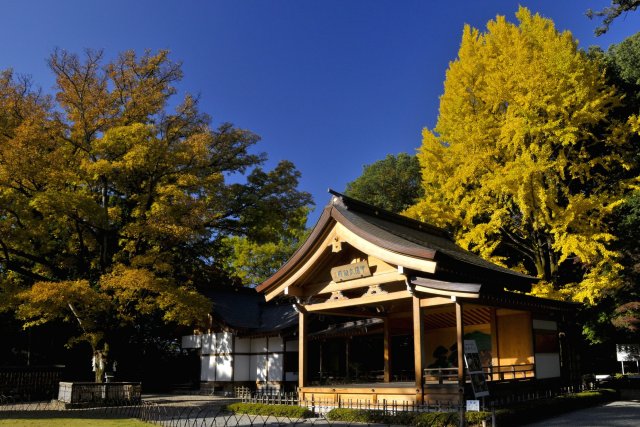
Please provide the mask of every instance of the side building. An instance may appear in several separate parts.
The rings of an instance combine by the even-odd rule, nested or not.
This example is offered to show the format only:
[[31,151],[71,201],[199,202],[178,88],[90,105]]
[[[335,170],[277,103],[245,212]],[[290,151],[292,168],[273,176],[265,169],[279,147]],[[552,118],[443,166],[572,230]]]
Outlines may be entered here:
[[182,337],[182,348],[197,351],[200,357],[200,389],[233,393],[237,387],[246,387],[251,390],[274,391],[281,391],[294,389],[298,381],[298,348],[297,329],[298,315],[291,304],[267,303],[262,295],[249,288],[222,288],[209,291],[206,295],[214,302],[208,330]]

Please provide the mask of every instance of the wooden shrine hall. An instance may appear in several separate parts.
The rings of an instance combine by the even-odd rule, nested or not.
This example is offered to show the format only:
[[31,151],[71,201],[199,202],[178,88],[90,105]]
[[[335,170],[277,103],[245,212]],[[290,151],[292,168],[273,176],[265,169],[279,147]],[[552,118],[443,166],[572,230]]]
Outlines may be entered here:
[[[571,350],[571,332],[569,323],[575,305],[525,295],[537,279],[493,264],[456,245],[445,230],[374,207],[330,190],[332,197],[308,239],[276,273],[257,288],[268,301],[277,298],[290,299],[298,314],[298,389],[301,399],[352,400],[379,402],[385,399],[390,402],[458,401],[463,393],[472,398],[473,392],[465,369],[464,342],[475,341],[490,393],[541,384],[567,384],[576,378],[575,358]],[[334,319],[334,324],[322,330],[314,319]],[[352,359],[359,351],[360,363]]]

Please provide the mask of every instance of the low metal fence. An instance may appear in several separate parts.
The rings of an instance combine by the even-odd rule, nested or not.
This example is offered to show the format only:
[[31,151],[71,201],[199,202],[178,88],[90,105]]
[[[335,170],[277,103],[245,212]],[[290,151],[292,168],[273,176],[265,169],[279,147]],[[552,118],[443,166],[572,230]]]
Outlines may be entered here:
[[[448,401],[438,402],[428,402],[419,405],[411,402],[346,400],[336,402],[322,399],[298,400],[296,393],[249,393],[245,391],[240,397],[234,399],[205,396],[181,396],[159,397],[154,400],[143,400],[134,404],[128,400],[109,402],[109,406],[86,408],[79,407],[71,408],[56,400],[36,401],[25,401],[21,398],[0,396],[0,419],[48,418],[103,419],[132,418],[167,427],[236,427],[269,426],[295,426],[303,424],[313,426],[346,426],[363,424],[340,421],[330,421],[327,417],[327,413],[334,408],[351,408],[377,412],[380,416],[407,415],[411,413],[440,412],[450,413],[452,418],[461,409],[458,405]],[[225,405],[233,402],[297,405],[309,408],[313,414],[310,418],[298,418],[282,416],[250,415],[234,414],[225,409]],[[558,395],[583,391],[586,387],[579,385],[550,390],[529,392],[502,398],[494,398],[481,408],[491,412],[498,407],[503,407],[529,400],[554,397]]]

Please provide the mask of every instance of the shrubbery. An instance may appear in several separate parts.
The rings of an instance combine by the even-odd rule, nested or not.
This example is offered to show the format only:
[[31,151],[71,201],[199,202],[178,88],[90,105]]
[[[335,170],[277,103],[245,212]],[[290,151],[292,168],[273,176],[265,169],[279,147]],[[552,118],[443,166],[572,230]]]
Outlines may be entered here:
[[[527,402],[513,406],[507,409],[496,410],[496,421],[501,426],[515,426],[563,413],[596,405],[612,400],[616,397],[616,390],[602,389],[546,399]],[[458,412],[399,413],[393,415],[379,411],[373,411],[358,409],[336,408],[326,414],[326,418],[331,421],[409,425],[420,427],[446,427],[458,425]],[[465,417],[468,426],[480,426],[483,420],[488,420],[492,417],[490,412],[466,412]]]
[[[439,412],[417,413],[408,412],[404,413],[400,412],[395,415],[387,414],[381,411],[373,411],[358,409],[336,408],[326,414],[326,418],[331,421],[371,423],[406,425],[410,425],[420,427],[446,427],[458,425],[458,414],[454,412]],[[467,412],[465,417],[468,426],[477,426],[481,425],[482,421],[490,418],[491,414],[487,412]]]
[[226,406],[226,409],[231,412],[238,414],[247,414],[269,416],[292,418],[307,418],[313,416],[313,413],[308,409],[303,407],[290,405],[271,404],[251,403],[234,403]]

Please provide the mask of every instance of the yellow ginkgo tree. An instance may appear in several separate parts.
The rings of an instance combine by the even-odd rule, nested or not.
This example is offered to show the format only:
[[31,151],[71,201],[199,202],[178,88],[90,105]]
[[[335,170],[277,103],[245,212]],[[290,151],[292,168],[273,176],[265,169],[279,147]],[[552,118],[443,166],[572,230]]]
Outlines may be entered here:
[[[247,236],[258,242],[277,241],[285,223],[311,202],[308,194],[297,190],[299,173],[291,162],[282,161],[272,170],[262,170],[265,154],[254,153],[252,147],[259,139],[254,133],[228,124],[211,127],[211,118],[199,111],[197,100],[188,95],[169,112],[170,99],[176,92],[174,85],[182,76],[180,65],[170,59],[166,51],[143,53],[126,52],[106,62],[101,52],[87,51],[83,57],[60,50],[53,53],[48,61],[56,80],[55,96],[47,96],[11,71],[0,72],[0,309],[11,309],[27,328],[56,320],[75,322],[79,334],[73,339],[90,343],[97,366],[102,368],[110,339],[125,325],[140,326],[155,320],[185,325],[201,324],[209,312],[210,302],[197,290],[224,281],[227,262],[223,242],[228,235]],[[101,369],[96,369],[96,380],[102,380]]]
[[617,252],[611,250],[612,234],[608,224],[609,216],[632,184],[630,135],[637,131],[638,117],[621,120],[613,119],[609,113],[621,102],[616,89],[606,83],[601,67],[578,48],[577,42],[569,32],[559,32],[552,21],[521,7],[516,14],[519,23],[510,23],[502,15],[489,22],[485,32],[465,26],[458,55],[447,70],[437,123],[434,129],[425,129],[418,155],[423,171],[424,198],[407,211],[409,215],[452,229],[461,245],[499,263],[522,270],[543,279],[534,292],[544,295],[568,298],[578,301],[594,302],[620,283]]

